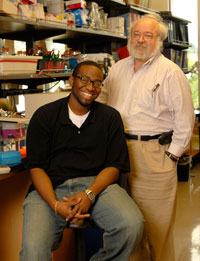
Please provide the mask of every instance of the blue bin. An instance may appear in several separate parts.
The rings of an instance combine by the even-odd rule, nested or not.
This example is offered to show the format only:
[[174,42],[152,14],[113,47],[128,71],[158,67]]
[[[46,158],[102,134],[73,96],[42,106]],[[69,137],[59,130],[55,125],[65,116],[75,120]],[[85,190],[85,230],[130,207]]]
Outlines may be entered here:
[[13,165],[17,165],[21,163],[21,153],[18,151],[6,151],[4,152],[0,152],[0,164],[2,165],[6,165],[10,167],[15,166]]

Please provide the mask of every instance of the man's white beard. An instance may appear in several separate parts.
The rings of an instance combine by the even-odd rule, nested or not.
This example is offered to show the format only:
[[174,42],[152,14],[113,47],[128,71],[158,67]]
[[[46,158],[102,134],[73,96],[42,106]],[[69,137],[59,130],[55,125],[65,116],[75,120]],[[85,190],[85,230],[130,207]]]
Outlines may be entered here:
[[[143,60],[147,61],[148,59],[157,54],[160,52],[162,46],[162,42],[158,40],[155,49],[152,51],[150,51],[149,48],[146,43],[142,43],[142,44],[137,43],[133,44],[129,39],[128,44],[128,50],[130,55],[134,57],[134,59]],[[145,49],[142,51],[136,49],[137,46],[143,46]]]

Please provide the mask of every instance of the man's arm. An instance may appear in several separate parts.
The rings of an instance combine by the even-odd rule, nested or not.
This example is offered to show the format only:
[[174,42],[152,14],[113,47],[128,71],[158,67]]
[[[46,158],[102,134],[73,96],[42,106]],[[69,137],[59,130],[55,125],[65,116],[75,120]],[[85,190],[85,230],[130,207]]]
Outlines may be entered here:
[[179,158],[186,149],[190,141],[193,131],[194,123],[195,119],[194,108],[192,99],[191,90],[187,79],[182,71],[177,71],[168,79],[170,88],[168,91],[170,95],[171,99],[168,104],[172,104],[169,106],[173,113],[174,121],[174,126],[173,130],[172,141],[170,145],[168,150],[174,157]]
[[[67,219],[71,219],[78,211],[79,207],[79,203],[81,200],[81,198],[77,197],[68,201],[69,202],[59,201],[59,204],[55,202],[57,202],[58,201],[52,185],[52,183],[50,179],[43,169],[39,168],[32,168],[30,171],[31,180],[32,180],[34,186],[42,198],[43,198],[53,211],[57,210],[56,211],[56,213],[61,215],[67,218]],[[77,216],[80,220],[89,216],[89,214],[84,214],[86,215],[79,215]],[[57,206],[55,210],[55,208],[56,204]]]
[[113,183],[118,179],[120,171],[117,168],[113,167],[108,167],[104,169],[97,175],[97,176],[95,180],[92,185],[87,188],[91,190],[92,190],[96,197],[100,192],[101,192],[108,186]]

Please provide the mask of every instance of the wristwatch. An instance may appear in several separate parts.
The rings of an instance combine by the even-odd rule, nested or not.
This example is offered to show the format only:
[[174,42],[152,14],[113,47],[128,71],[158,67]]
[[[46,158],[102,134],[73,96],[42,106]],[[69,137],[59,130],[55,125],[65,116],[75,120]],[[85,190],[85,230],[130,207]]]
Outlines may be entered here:
[[175,158],[170,152],[166,151],[165,152],[165,153],[172,161],[177,162],[179,160]]
[[95,196],[93,192],[91,191],[93,190],[86,189],[85,192],[87,196],[91,201],[93,204],[95,200]]

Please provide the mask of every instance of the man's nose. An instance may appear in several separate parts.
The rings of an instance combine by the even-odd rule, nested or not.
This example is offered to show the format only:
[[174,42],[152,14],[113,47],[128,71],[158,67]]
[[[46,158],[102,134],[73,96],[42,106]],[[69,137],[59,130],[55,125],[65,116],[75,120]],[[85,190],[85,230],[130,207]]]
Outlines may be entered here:
[[97,89],[94,87],[94,83],[91,81],[88,85],[87,83],[87,87],[88,89],[93,91]]
[[144,36],[145,35],[141,34],[138,39],[138,42],[144,42]]

